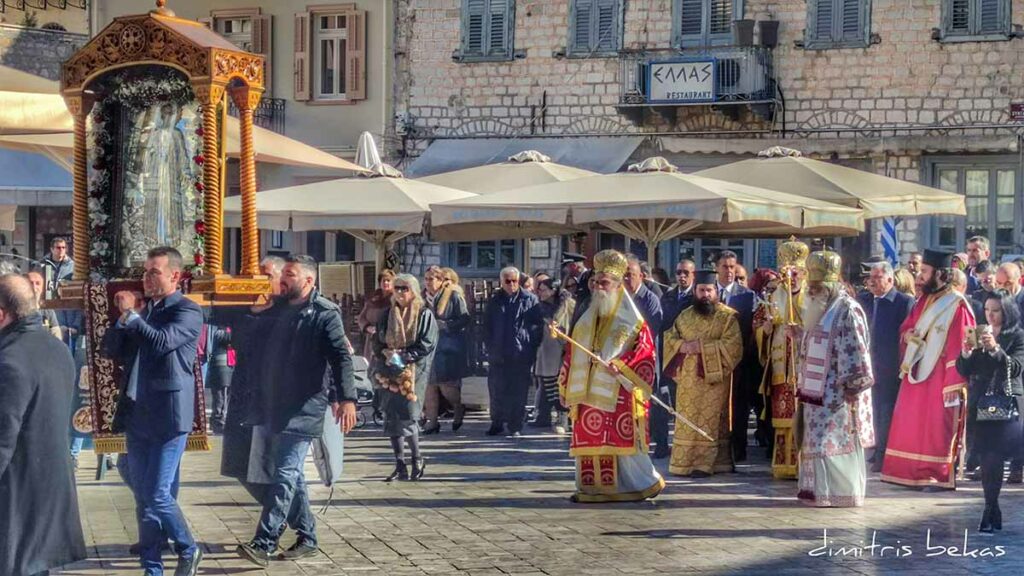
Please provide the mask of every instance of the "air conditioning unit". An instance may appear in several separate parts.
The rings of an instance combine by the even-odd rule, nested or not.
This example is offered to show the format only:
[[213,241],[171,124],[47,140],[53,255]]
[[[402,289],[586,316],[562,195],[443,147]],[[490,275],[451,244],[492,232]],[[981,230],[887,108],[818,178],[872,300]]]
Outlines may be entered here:
[[767,63],[762,51],[743,50],[714,52],[713,55],[716,59],[716,100],[755,100],[767,98],[769,72]]

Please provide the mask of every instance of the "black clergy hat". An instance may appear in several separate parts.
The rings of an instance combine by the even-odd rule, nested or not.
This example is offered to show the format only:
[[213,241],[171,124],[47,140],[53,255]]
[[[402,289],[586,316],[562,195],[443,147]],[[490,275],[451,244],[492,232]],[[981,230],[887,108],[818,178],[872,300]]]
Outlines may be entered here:
[[925,249],[923,255],[922,263],[937,269],[953,267],[953,261],[954,253],[930,249]]
[[717,285],[717,272],[713,270],[703,270],[695,272],[694,285]]
[[564,265],[577,262],[583,262],[587,259],[583,255],[576,253],[566,252],[562,252],[562,264]]

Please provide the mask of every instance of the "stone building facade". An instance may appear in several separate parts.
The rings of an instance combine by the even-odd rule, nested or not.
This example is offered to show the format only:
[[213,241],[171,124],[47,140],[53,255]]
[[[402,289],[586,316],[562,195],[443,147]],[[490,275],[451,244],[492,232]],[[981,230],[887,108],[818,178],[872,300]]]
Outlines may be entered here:
[[[929,245],[961,249],[966,237],[979,233],[992,237],[1000,254],[1022,253],[1022,232],[1013,224],[1024,215],[1022,164],[1018,155],[1020,127],[1012,112],[1024,100],[1022,39],[1017,24],[1024,23],[1024,0],[595,0],[508,1],[510,51],[497,58],[464,58],[472,0],[401,0],[397,1],[395,109],[407,136],[404,148],[394,151],[415,173],[417,158],[429,145],[453,139],[555,139],[644,136],[629,162],[656,153],[689,171],[738,160],[776,143],[798,149],[810,156],[968,194],[968,218],[935,217],[900,220],[897,227],[902,255]],[[681,56],[708,55],[732,59],[737,53],[757,55],[768,103],[738,104],[716,101],[711,105],[623,106],[630,98],[638,63]],[[572,53],[581,5],[609,6],[618,19],[610,28],[616,36],[611,49]],[[677,254],[692,253],[702,258],[725,246],[740,249],[747,266],[771,263],[757,256],[772,252],[752,241],[684,242],[661,247],[659,262],[667,266]],[[730,30],[732,20],[777,22],[777,45],[769,47],[772,25],[757,24],[752,47],[735,48],[744,42]],[[877,221],[860,240],[839,242],[851,258],[881,251]],[[617,243],[611,238],[597,241],[596,248]]]

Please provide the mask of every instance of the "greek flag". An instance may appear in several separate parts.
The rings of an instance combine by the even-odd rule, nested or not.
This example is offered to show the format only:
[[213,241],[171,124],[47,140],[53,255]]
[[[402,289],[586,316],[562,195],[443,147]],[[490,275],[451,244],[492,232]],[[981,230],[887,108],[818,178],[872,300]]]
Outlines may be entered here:
[[895,268],[899,263],[898,244],[898,240],[896,228],[897,222],[895,217],[886,217],[882,219],[881,241],[883,248],[885,257]]

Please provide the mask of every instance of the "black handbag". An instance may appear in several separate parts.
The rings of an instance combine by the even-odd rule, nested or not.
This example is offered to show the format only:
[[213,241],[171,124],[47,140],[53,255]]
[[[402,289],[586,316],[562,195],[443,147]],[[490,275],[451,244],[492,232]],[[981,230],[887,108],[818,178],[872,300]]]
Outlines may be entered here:
[[995,394],[991,382],[985,395],[978,399],[975,419],[979,422],[1005,422],[1017,420],[1020,416],[1016,399],[1011,395],[1010,384],[1010,363],[1006,361],[1006,379],[1004,383],[1004,390],[1002,394]]

